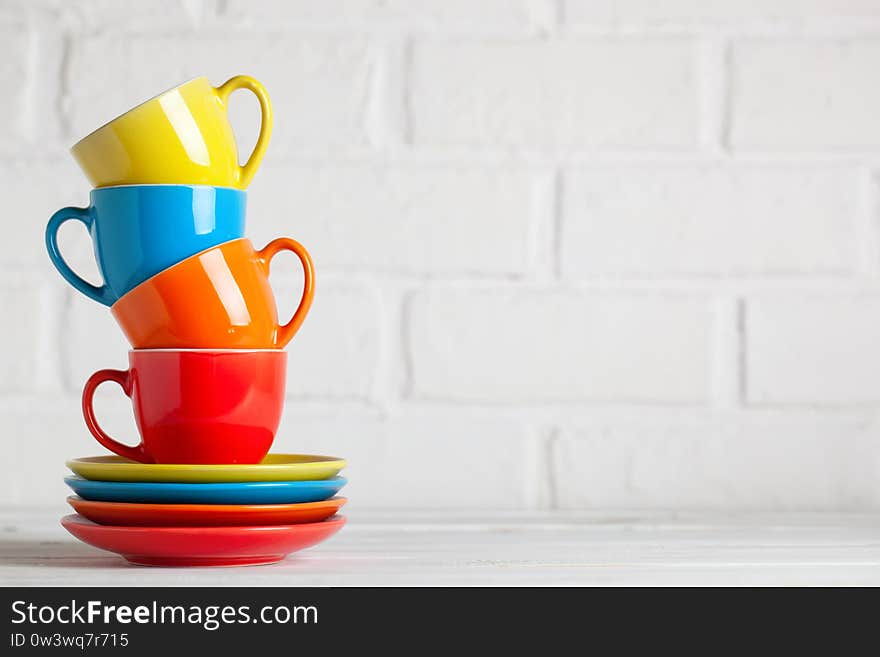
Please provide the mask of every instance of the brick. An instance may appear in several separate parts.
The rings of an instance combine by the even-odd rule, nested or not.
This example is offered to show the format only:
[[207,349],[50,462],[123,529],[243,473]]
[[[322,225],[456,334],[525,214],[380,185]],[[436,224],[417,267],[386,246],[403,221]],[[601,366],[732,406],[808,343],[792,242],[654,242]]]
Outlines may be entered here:
[[514,274],[523,272],[528,264],[528,239],[532,208],[532,184],[527,171],[491,171],[471,168],[449,169],[417,169],[377,165],[342,167],[269,167],[255,182],[248,200],[254,235],[261,243],[280,234],[291,234],[308,246],[319,265],[407,272]]
[[[107,453],[88,432],[83,421],[78,398],[63,398],[53,397],[24,401],[13,406],[7,402],[0,406],[0,435],[10,438],[5,441],[7,471],[0,480],[0,499],[4,505],[12,505],[20,508],[50,507],[57,508],[60,512],[73,513],[63,500],[72,493],[62,479],[71,474],[64,466],[65,459]],[[102,404],[97,405],[99,422],[113,435],[119,437],[125,442],[136,442],[136,431],[129,404],[126,408],[120,404]],[[118,388],[112,393],[122,395]]]
[[[61,510],[66,496],[71,493],[61,479],[68,474],[64,465],[64,455],[80,447],[79,453],[85,455],[94,452],[83,434],[87,434],[80,415],[76,417],[76,407],[71,401],[61,413],[57,406],[37,409],[12,409],[5,405],[0,411],[0,431],[2,435],[16,438],[7,440],[5,462],[12,465],[0,480],[0,497],[5,505],[30,506],[52,505]],[[49,459],[46,455],[57,455]]]
[[0,393],[14,393],[35,390],[40,385],[39,358],[42,347],[41,341],[46,338],[42,330],[52,322],[45,286],[38,283],[21,280],[0,283],[0,303],[5,317],[10,318],[5,324],[3,335],[3,348],[0,354]]
[[604,39],[573,43],[522,42],[506,43],[418,43],[414,45],[411,83],[412,131],[416,143],[526,146],[636,148],[689,148],[697,142],[697,83],[694,68],[695,54],[689,41],[671,40]]
[[64,47],[64,21],[59,19],[53,8],[43,3],[19,1],[7,2],[0,9],[0,46],[3,56],[0,66],[0,84],[3,88],[3,101],[0,105],[0,157],[27,157],[40,152],[48,152],[54,155],[58,152],[56,139],[60,131],[58,108],[61,91],[59,83]]
[[[46,223],[56,210],[69,205],[84,206],[88,204],[88,184],[72,161],[54,162],[16,160],[12,158],[0,159],[0,192],[6,204],[4,210],[9,218],[4,227],[4,239],[0,241],[0,264],[9,266],[40,265],[54,271],[43,246]],[[90,244],[86,231],[78,226],[63,229],[61,244],[63,254],[70,257],[72,266],[88,265]]]
[[529,3],[512,0],[487,0],[477,3],[464,0],[309,0],[294,2],[283,0],[229,0],[220,18],[238,25],[273,25],[288,23],[350,24],[363,22],[406,27],[449,29],[472,31],[494,31],[529,28],[531,21]]
[[[365,40],[360,38],[302,37],[286,33],[248,35],[237,33],[196,38],[186,36],[112,36],[75,41],[67,73],[70,89],[69,116],[72,127],[78,138],[84,136],[104,123],[154,95],[199,75],[207,75],[213,84],[219,85],[234,74],[244,72],[260,80],[266,87],[272,99],[275,124],[269,153],[275,155],[302,145],[321,146],[365,143],[363,113],[371,60]],[[260,124],[257,102],[247,91],[232,96],[230,116],[239,136],[239,148],[242,158],[251,150]],[[151,62],[150,66],[139,65],[145,61]]]
[[3,56],[0,60],[0,85],[4,90],[4,99],[0,106],[0,141],[22,139],[25,135],[25,119],[29,72],[34,54],[31,44],[33,37],[27,30],[15,29],[11,26],[0,26],[0,41],[3,45]]
[[708,2],[697,0],[673,0],[658,4],[649,0],[618,0],[614,2],[584,2],[580,0],[564,0],[563,14],[567,24],[638,24],[706,22],[711,23],[749,20],[793,20],[799,23],[811,19],[818,20],[832,18],[861,18],[876,17],[880,12],[880,5],[874,0],[814,0],[805,3],[800,0],[764,0],[760,2],[743,2],[735,0]]
[[526,509],[525,482],[527,467],[524,429],[513,423],[488,420],[474,420],[445,416],[409,416],[383,420],[365,418],[355,414],[336,413],[333,417],[298,416],[291,407],[283,420],[273,449],[282,452],[330,454],[346,457],[349,466],[341,473],[351,481],[341,494],[350,499],[349,509],[364,508],[453,509]]
[[747,400],[754,404],[828,404],[875,403],[880,401],[880,352],[877,348],[877,336],[880,329],[880,295],[815,294],[806,296],[784,296],[772,295],[751,299],[747,303],[745,324],[747,356],[746,370]]
[[202,7],[207,4],[200,0],[194,2],[186,0],[153,0],[148,3],[117,2],[119,0],[87,0],[75,3],[54,0],[62,12],[62,19],[68,21],[79,29],[99,30],[103,28],[129,28],[136,25],[138,30],[153,28],[160,29],[178,30],[182,27],[196,27],[201,19]]
[[616,400],[685,403],[705,402],[709,385],[708,349],[711,318],[706,300],[683,295],[588,293],[541,290],[433,290],[415,295],[409,307],[409,345],[412,363],[412,394],[416,397],[497,402],[533,402],[545,400]]
[[[380,308],[378,296],[373,290],[362,285],[325,282],[318,271],[314,303],[303,325],[288,347],[287,395],[293,399],[339,399],[370,400],[380,356]],[[288,321],[301,295],[301,287],[289,284],[279,285],[274,282],[275,272],[273,267],[273,284],[282,323]]]
[[[128,356],[129,344],[110,313],[108,309],[70,288],[67,295],[62,322],[58,329],[61,333],[61,368],[65,388],[72,394],[78,396],[88,377],[95,371],[105,368],[126,369],[128,365]],[[113,386],[104,386],[110,390]],[[113,390],[114,395],[119,391]]]
[[553,448],[553,457],[557,503],[560,508],[648,509],[828,510],[876,508],[880,503],[876,481],[876,467],[866,455],[878,451],[877,428],[859,418],[837,417],[786,417],[769,420],[732,416],[675,423],[618,423],[614,425],[581,427],[563,433]]
[[688,167],[642,168],[609,168],[573,172],[564,178],[562,260],[564,273],[576,276],[613,274],[632,275],[669,274],[700,275],[852,272],[857,262],[858,176],[852,171],[809,169]]
[[732,50],[731,68],[732,86],[730,141],[733,147],[742,149],[775,148],[786,150],[831,149],[868,149],[880,146],[880,125],[876,120],[880,107],[880,91],[872,81],[880,62],[880,41],[864,40],[809,41],[776,41],[740,42]]

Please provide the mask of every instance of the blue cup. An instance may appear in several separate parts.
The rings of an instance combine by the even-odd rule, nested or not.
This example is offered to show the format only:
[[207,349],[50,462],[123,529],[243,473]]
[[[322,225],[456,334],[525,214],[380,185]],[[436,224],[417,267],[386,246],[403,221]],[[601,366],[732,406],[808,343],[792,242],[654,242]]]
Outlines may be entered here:
[[[91,205],[87,208],[67,207],[58,211],[50,218],[46,230],[46,245],[50,258],[58,271],[72,286],[87,296],[109,307],[122,296],[147,279],[184,259],[228,241],[244,237],[246,194],[243,190],[221,187],[178,185],[134,185],[93,189],[90,194]],[[60,253],[57,242],[58,229],[68,220],[76,220],[84,224],[90,233],[98,265],[105,284],[97,287],[83,279],[70,268]]]

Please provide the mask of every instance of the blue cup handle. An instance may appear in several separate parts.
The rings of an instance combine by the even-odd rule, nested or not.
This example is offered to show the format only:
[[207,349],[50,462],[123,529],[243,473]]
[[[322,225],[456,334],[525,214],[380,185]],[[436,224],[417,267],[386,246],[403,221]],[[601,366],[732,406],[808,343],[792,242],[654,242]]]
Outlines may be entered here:
[[58,247],[57,240],[57,234],[62,224],[69,220],[78,220],[90,231],[93,219],[88,208],[66,207],[53,214],[47,225],[45,237],[47,251],[52,262],[63,278],[81,293],[106,306],[111,306],[115,301],[114,295],[107,285],[96,286],[88,282],[74,272],[64,260]]

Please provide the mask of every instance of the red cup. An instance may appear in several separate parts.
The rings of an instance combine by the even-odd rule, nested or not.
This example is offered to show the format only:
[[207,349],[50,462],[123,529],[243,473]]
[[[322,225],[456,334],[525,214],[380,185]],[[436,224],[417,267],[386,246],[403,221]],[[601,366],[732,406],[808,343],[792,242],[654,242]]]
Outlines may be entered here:
[[[251,464],[260,462],[269,451],[279,424],[284,402],[286,366],[286,353],[282,350],[188,350],[159,349],[129,351],[129,371],[106,369],[94,373],[85,384],[82,399],[83,414],[90,432],[104,447],[125,458],[146,463],[217,464],[230,463]],[[137,446],[124,445],[111,437],[98,425],[93,407],[95,389],[104,381],[115,381],[131,399],[141,440]]]

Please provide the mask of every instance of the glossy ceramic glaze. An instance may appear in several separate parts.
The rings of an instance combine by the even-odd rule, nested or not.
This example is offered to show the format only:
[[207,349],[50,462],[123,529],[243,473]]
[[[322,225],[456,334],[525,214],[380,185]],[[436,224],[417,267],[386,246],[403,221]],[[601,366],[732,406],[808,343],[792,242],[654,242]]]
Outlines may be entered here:
[[[268,452],[279,424],[284,400],[286,365],[286,352],[278,350],[235,351],[164,350],[135,350],[129,352],[129,371],[103,369],[92,375],[85,385],[82,397],[82,409],[87,426],[98,442],[111,451],[130,460],[146,463],[213,464],[259,463]],[[131,398],[136,422],[141,436],[141,443],[134,447],[120,443],[106,434],[97,422],[93,407],[93,394],[103,381],[114,381]]]
[[[225,242],[241,238],[244,234],[246,193],[232,188],[222,187],[175,185],[136,185],[91,190],[89,208],[66,207],[56,212],[49,221],[45,234],[46,245],[50,258],[61,275],[75,288],[87,296],[109,307],[129,291],[155,274],[191,256]],[[60,253],[56,237],[59,229],[68,220],[80,221],[90,232],[99,270],[104,281],[103,285],[95,286],[74,273]]]
[[[248,239],[233,240],[186,259],[145,281],[117,301],[110,309],[132,346],[137,349],[177,348],[244,349],[267,349],[284,347],[298,330],[310,308],[314,292],[314,271],[310,256],[302,245],[290,238],[278,238],[256,252]],[[276,304],[268,278],[271,259],[281,250],[291,251],[299,257],[304,271],[304,285],[301,300],[291,319],[285,325],[279,325]]]
[[81,515],[98,524],[132,526],[186,526],[191,527],[206,526],[274,525],[319,522],[335,514],[347,499],[336,497],[323,501],[297,504],[240,505],[204,504],[147,504],[92,501],[73,496],[67,498],[68,503]]
[[334,457],[310,455],[268,454],[260,463],[251,465],[235,464],[202,465],[194,464],[147,464],[124,459],[118,456],[105,456],[82,458],[67,461],[66,465],[76,474],[87,479],[106,481],[198,482],[285,481],[323,479],[335,476],[345,465],[345,461]]
[[346,478],[337,476],[331,479],[281,482],[193,483],[113,482],[93,481],[75,477],[68,477],[63,480],[78,496],[84,499],[115,502],[159,503],[174,504],[290,504],[321,501],[333,497],[347,482]]
[[[230,187],[245,189],[249,184],[264,155],[271,134],[272,122],[271,106],[267,92],[259,82],[247,76],[235,76],[216,89],[202,76],[168,91],[138,106],[95,131],[72,147],[71,152],[94,187],[139,184],[160,184],[173,183]],[[252,91],[259,101],[262,114],[262,122],[256,146],[246,164],[240,167],[235,137],[227,116],[229,95],[235,90],[242,88]]]
[[79,515],[67,515],[60,522],[75,538],[95,547],[119,554],[131,563],[158,566],[236,566],[274,563],[283,559],[287,554],[316,545],[340,530],[346,520],[339,515],[321,522],[290,525],[220,527],[133,527],[98,525]]

